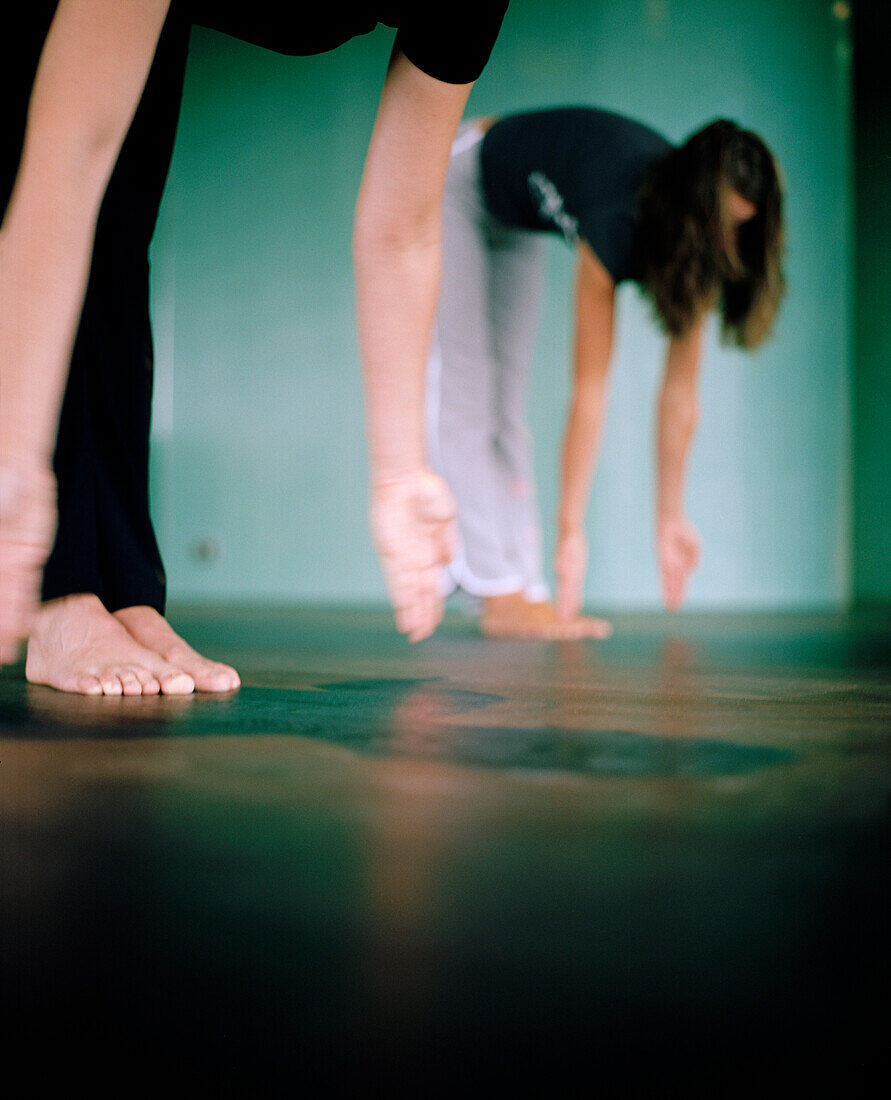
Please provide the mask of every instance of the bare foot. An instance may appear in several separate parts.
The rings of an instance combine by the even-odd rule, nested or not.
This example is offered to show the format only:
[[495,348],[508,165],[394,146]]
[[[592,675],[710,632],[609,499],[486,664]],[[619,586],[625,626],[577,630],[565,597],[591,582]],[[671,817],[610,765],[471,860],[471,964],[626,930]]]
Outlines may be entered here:
[[185,642],[156,610],[147,606],[136,606],[115,611],[114,618],[124,627],[134,640],[188,673],[194,681],[196,690],[208,692],[224,692],[237,689],[240,685],[240,678],[235,669],[227,665],[204,658]]
[[553,605],[548,602],[530,601],[521,593],[511,593],[503,596],[488,597],[484,600],[480,623],[483,634],[489,638],[520,639],[573,640],[588,638],[606,639],[612,632],[612,626],[604,620],[584,616],[580,616],[567,620],[560,619]]
[[31,683],[46,685],[64,691],[90,695],[124,695],[189,694],[196,688],[193,678],[185,671],[137,642],[107,610],[94,594],[77,594],[44,603],[35,615],[27,649],[26,676]]

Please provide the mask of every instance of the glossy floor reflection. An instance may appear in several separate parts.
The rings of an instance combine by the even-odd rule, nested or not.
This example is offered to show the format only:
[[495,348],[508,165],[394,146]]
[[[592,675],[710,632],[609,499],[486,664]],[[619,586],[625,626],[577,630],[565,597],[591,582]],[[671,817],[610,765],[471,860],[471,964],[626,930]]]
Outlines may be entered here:
[[[18,668],[0,676],[0,970],[11,1063],[28,1074],[19,1096],[88,1073],[95,1095],[152,1095],[197,1071],[202,1079],[189,1095],[325,1095],[346,1078],[365,1096],[394,1084],[411,1097],[477,1089],[493,1077],[531,1095],[747,1095],[781,1081],[790,1089],[817,1072],[828,1090],[850,1089],[885,1058],[884,998],[888,975],[888,844],[891,834],[891,628],[888,616],[624,616],[607,643],[485,642],[463,618],[452,616],[434,640],[412,648],[396,636],[385,613],[356,611],[182,611],[171,618],[195,645],[240,667],[245,687],[231,697],[81,699],[26,685]],[[110,1052],[123,1057],[124,1079],[111,1069]],[[21,1056],[35,1036],[45,1056]]]

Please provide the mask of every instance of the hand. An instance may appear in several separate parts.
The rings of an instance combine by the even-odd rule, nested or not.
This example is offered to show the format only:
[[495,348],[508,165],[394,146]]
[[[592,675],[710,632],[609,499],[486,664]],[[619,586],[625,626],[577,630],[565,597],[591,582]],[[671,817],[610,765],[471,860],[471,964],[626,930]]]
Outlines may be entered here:
[[455,505],[451,493],[443,480],[427,469],[414,474],[376,484],[372,491],[371,514],[372,535],[381,563],[397,626],[413,643],[428,637],[442,618],[444,599],[442,580],[444,567],[454,557],[456,544]]
[[19,643],[28,633],[32,616],[39,599],[43,566],[52,546],[56,520],[55,480],[51,472],[38,466],[0,466],[0,665],[12,663],[17,659]]
[[584,588],[588,549],[586,535],[579,529],[567,534],[561,534],[558,540],[555,555],[555,570],[557,582],[556,605],[556,615],[561,621],[568,622],[578,615],[583,602]]
[[683,602],[690,575],[700,564],[700,537],[694,526],[681,515],[659,520],[657,540],[663,601],[667,610],[677,610]]

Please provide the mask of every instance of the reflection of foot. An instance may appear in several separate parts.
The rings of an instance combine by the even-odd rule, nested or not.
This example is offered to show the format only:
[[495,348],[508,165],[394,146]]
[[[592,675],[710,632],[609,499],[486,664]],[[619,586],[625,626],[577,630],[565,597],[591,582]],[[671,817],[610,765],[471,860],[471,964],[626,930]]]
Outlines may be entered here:
[[480,623],[483,634],[491,638],[518,639],[571,640],[587,638],[607,638],[612,632],[611,624],[603,620],[582,615],[567,621],[559,619],[552,603],[529,601],[521,592],[484,599]]
[[195,689],[194,679],[186,671],[138,642],[106,609],[94,594],[78,594],[50,601],[42,605],[36,614],[28,643],[25,675],[31,683],[46,685],[64,691],[90,695],[120,695],[189,694]]
[[161,615],[153,608],[146,606],[135,606],[114,612],[114,618],[124,626],[133,639],[185,672],[194,680],[196,690],[208,692],[224,692],[234,690],[240,686],[239,674],[230,666],[204,658],[178,636]]

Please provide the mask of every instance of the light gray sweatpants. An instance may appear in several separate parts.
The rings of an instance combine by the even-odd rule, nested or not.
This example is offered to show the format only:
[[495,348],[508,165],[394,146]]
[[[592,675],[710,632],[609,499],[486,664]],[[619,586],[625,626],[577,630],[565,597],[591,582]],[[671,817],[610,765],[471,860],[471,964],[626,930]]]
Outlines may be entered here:
[[460,126],[453,146],[443,206],[443,273],[439,310],[428,364],[427,385],[428,430],[432,464],[449,485],[457,501],[460,542],[458,555],[448,568],[447,589],[458,587],[478,598],[522,590],[532,599],[545,599],[549,593],[543,577],[541,540],[525,407],[528,369],[540,301],[545,247],[542,234],[511,229],[496,221],[485,209],[480,177],[480,143],[484,132],[473,121]]

